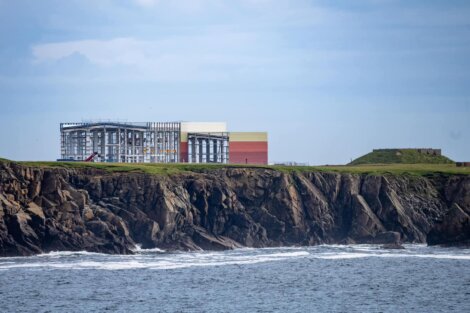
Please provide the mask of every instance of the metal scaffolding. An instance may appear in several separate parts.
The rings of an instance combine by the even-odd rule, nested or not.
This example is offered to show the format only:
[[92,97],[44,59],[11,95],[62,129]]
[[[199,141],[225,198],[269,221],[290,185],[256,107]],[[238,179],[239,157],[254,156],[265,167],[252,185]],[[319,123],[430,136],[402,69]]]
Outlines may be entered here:
[[221,163],[225,164],[229,163],[229,133],[188,133],[188,159],[189,163]]
[[60,124],[61,137],[61,158],[65,160],[81,161],[85,160],[96,151],[98,155],[93,159],[97,162],[112,162],[135,163],[151,162],[154,163],[174,163],[179,162],[180,140],[180,123],[120,123],[107,122],[103,123],[64,123]]
[[180,143],[181,123],[165,122],[167,123],[149,123],[149,136],[147,139],[147,145],[145,148],[146,162],[157,163],[175,163],[180,161]]

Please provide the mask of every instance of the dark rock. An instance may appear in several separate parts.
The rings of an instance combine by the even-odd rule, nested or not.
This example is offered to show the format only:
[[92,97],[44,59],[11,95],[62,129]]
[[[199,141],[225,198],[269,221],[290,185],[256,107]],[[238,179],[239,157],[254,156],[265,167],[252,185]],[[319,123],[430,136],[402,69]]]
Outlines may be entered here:
[[386,244],[381,246],[381,249],[394,250],[402,250],[406,248],[403,245],[394,243],[395,244]]
[[442,220],[435,224],[435,225],[428,235],[427,240],[429,245],[445,245],[449,246],[453,245],[470,246],[470,215],[455,202]]
[[370,243],[375,244],[382,244],[387,245],[385,244],[392,245],[397,245],[401,243],[401,237],[400,233],[396,232],[388,231],[390,232],[383,232],[378,234],[373,238],[370,241]]
[[429,244],[445,244],[468,243],[469,237],[470,176],[446,176],[414,177],[385,175],[375,176],[318,172],[286,173],[264,168],[226,168],[197,173],[185,173],[163,176],[134,173],[109,173],[96,169],[35,168],[0,161],[0,256],[27,255],[55,250],[88,251],[110,253],[129,253],[138,242],[144,248],[191,250],[207,249],[218,250],[242,247],[273,247],[340,243],[345,244],[360,243],[379,244],[387,248],[400,248],[402,242],[426,242],[426,236]]

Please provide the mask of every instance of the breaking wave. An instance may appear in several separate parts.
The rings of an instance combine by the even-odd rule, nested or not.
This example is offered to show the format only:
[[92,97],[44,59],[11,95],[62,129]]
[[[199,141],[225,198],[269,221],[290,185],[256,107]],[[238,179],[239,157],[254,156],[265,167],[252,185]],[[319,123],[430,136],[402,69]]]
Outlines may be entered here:
[[170,253],[160,249],[142,249],[138,245],[135,250],[136,255],[109,255],[86,252],[53,252],[25,258],[8,258],[0,259],[0,270],[27,269],[105,270],[131,270],[135,269],[166,270],[199,267],[242,266],[253,264],[272,262],[278,262],[287,260],[304,258],[310,261],[321,260],[329,261],[368,258],[419,258],[470,261],[470,249],[464,249],[432,248],[421,245],[408,245],[405,250],[385,250],[373,245],[362,245],[342,246],[332,245],[329,246],[255,249],[242,249],[220,252],[186,252]]

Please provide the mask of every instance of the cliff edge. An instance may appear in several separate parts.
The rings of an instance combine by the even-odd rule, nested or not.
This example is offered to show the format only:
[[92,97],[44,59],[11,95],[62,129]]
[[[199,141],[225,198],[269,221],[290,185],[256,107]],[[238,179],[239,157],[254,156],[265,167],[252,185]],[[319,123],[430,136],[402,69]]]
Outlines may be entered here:
[[408,242],[452,245],[470,243],[470,176],[437,174],[426,176],[350,174],[318,171],[286,172],[265,168],[226,167],[197,172],[185,172],[168,175],[156,175],[141,173],[119,173],[93,168],[34,167],[0,160],[0,256],[29,255],[51,251],[65,250],[74,251],[83,250],[108,253],[131,253],[137,243],[147,248],[194,250],[201,249],[216,250],[240,247],[263,247],[343,243],[387,243]]

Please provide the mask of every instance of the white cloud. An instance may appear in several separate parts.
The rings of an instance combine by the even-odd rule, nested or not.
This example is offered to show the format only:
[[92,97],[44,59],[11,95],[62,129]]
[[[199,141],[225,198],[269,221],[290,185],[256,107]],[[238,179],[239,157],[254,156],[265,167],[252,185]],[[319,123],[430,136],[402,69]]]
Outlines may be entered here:
[[[407,51],[411,51],[416,55],[421,55],[424,48],[428,54],[435,46],[450,47],[449,43],[436,45],[436,37],[428,39],[415,30],[408,31],[408,39],[401,30],[392,29],[393,33],[379,22],[386,19],[382,11],[362,13],[312,6],[301,5],[302,0],[290,6],[285,0],[238,0],[242,5],[256,7],[265,5],[269,10],[259,10],[262,14],[249,15],[236,23],[216,21],[199,23],[200,19],[190,19],[187,26],[174,16],[182,17],[178,14],[167,14],[169,5],[173,8],[178,4],[188,4],[188,7],[213,4],[218,0],[167,0],[139,0],[142,5],[156,5],[163,10],[156,10],[170,21],[152,24],[160,19],[152,17],[152,22],[144,25],[141,35],[152,40],[139,39],[139,32],[125,31],[125,33],[136,33],[135,37],[121,37],[105,40],[94,39],[38,44],[32,47],[32,51],[35,63],[53,67],[61,60],[75,54],[83,56],[102,77],[130,79],[136,77],[149,80],[170,81],[196,81],[234,78],[243,81],[267,80],[292,81],[306,80],[310,83],[323,84],[341,81],[354,82],[365,77],[373,81],[378,81],[391,73],[400,77],[414,77],[415,73],[435,77],[439,68],[435,65],[425,70],[418,66],[416,57]],[[399,63],[404,59],[414,63],[414,67],[391,67],[383,71],[383,64],[388,65],[393,60]],[[413,45],[415,35],[420,35],[419,45]],[[368,26],[378,24],[378,28]],[[444,40],[450,40],[447,34]],[[402,15],[395,13],[398,18]],[[451,38],[451,42],[458,41]]]
[[40,44],[32,48],[34,63],[39,64],[51,64],[76,54],[82,55],[104,73],[108,70],[113,73],[117,69],[122,69],[122,77],[136,76],[146,79],[172,81],[185,80],[206,80],[225,79],[235,75],[254,75],[270,71],[281,63],[276,57],[276,49],[274,40],[250,33],[238,33],[216,32],[210,34],[194,36],[175,36],[158,40],[149,41],[132,38],[117,38],[109,40],[87,40]]

